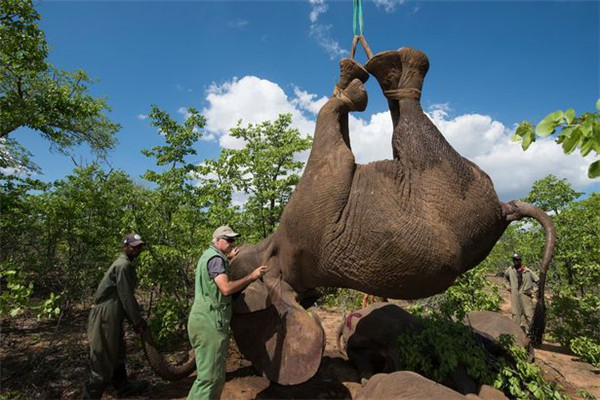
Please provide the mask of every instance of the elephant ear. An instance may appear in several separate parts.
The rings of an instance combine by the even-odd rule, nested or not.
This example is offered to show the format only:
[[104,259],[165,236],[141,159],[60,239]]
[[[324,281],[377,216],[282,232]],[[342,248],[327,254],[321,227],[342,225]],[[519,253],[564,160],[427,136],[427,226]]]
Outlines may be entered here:
[[238,295],[234,299],[232,303],[234,315],[241,314],[250,313],[267,309],[272,305],[268,294],[268,290],[261,280],[258,280],[253,282]]
[[[302,383],[314,376],[318,370],[324,350],[325,336],[323,328],[317,315],[304,309],[294,302],[287,304],[277,297],[273,306],[254,312],[233,315],[231,326],[238,348],[246,358],[250,360],[255,368],[270,380],[283,385],[290,385]],[[280,281],[279,285],[289,286],[285,282]]]

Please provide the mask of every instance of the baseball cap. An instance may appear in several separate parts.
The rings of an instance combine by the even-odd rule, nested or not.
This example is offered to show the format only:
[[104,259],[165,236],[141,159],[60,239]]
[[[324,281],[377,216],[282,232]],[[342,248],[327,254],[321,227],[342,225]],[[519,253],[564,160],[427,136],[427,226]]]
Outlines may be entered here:
[[241,236],[241,234],[235,232],[228,226],[221,226],[215,230],[213,234],[213,239],[216,239],[220,237],[235,238]]
[[522,258],[519,254],[515,253],[516,254],[513,254],[512,258],[516,260],[521,260]]
[[131,234],[126,235],[123,240],[123,245],[128,245],[134,247],[145,243],[140,235],[135,233],[131,233]]

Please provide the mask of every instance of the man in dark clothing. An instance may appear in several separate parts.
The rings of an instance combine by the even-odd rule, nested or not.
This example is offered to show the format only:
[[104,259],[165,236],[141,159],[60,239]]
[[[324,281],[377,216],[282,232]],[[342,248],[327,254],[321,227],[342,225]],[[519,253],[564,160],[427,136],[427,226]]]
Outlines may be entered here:
[[147,329],[146,323],[142,317],[139,305],[133,293],[138,281],[135,266],[133,262],[143,250],[144,242],[138,234],[129,234],[123,238],[124,251],[106,272],[97,289],[93,299],[93,305],[90,313],[87,333],[90,349],[90,357],[91,375],[83,390],[83,399],[100,399],[106,387],[112,384],[119,396],[133,395],[147,390],[149,386],[147,381],[136,382],[128,380],[125,365],[125,344],[123,326],[123,322],[126,317],[132,324],[136,333],[142,335]]
[[518,254],[514,254],[512,258],[513,262],[513,266],[509,266],[504,273],[507,285],[511,293],[511,309],[513,321],[521,327],[522,317],[525,316],[525,331],[528,332],[534,312],[533,298],[538,289],[537,284],[539,277],[533,271],[522,264],[522,257]]

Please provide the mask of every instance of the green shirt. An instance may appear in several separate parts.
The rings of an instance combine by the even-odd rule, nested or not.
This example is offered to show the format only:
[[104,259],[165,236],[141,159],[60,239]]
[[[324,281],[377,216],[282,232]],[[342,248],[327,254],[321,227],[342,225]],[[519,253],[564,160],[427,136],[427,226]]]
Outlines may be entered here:
[[528,296],[532,296],[537,290],[537,282],[539,281],[539,277],[530,269],[524,266],[522,274],[522,283],[520,288],[518,285],[518,279],[517,272],[513,266],[507,268],[504,274],[506,280],[512,293],[519,293],[524,294]]
[[105,274],[96,291],[93,299],[95,306],[108,301],[115,301],[119,302],[126,317],[134,325],[140,323],[142,319],[140,308],[138,303],[134,295],[134,290],[138,283],[138,279],[135,266],[123,252],[110,267]]

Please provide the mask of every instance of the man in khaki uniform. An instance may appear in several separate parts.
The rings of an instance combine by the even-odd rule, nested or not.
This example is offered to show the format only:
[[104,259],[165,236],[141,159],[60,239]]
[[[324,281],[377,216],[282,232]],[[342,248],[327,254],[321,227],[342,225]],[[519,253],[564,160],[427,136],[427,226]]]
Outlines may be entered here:
[[92,309],[90,313],[87,333],[90,349],[90,357],[91,375],[83,390],[83,399],[100,399],[106,387],[112,384],[117,391],[118,397],[138,394],[148,389],[149,385],[146,381],[136,382],[128,380],[125,365],[125,346],[123,326],[123,322],[126,317],[132,324],[136,333],[142,335],[148,327],[142,317],[140,309],[134,294],[138,279],[133,261],[142,253],[144,242],[138,234],[129,234],[123,238],[123,252],[111,266],[105,274],[98,287],[94,296]]
[[531,270],[522,264],[522,257],[518,254],[514,254],[512,258],[513,262],[513,266],[507,268],[504,274],[511,293],[511,309],[513,321],[521,327],[521,316],[524,315],[525,319],[525,331],[528,333],[531,322],[534,312],[533,297],[538,289],[537,284],[539,277]]
[[228,260],[226,255],[233,250],[235,239],[240,235],[227,226],[222,226],[214,230],[212,244],[202,255],[197,264],[195,279],[195,297],[188,321],[188,333],[190,342],[195,352],[197,367],[197,377],[188,395],[188,400],[198,400],[219,399],[225,383],[226,363],[229,340],[229,326],[232,314],[231,295],[244,289],[247,285],[263,276],[266,271],[267,266],[260,266],[244,277],[237,280],[230,280],[230,273]]

